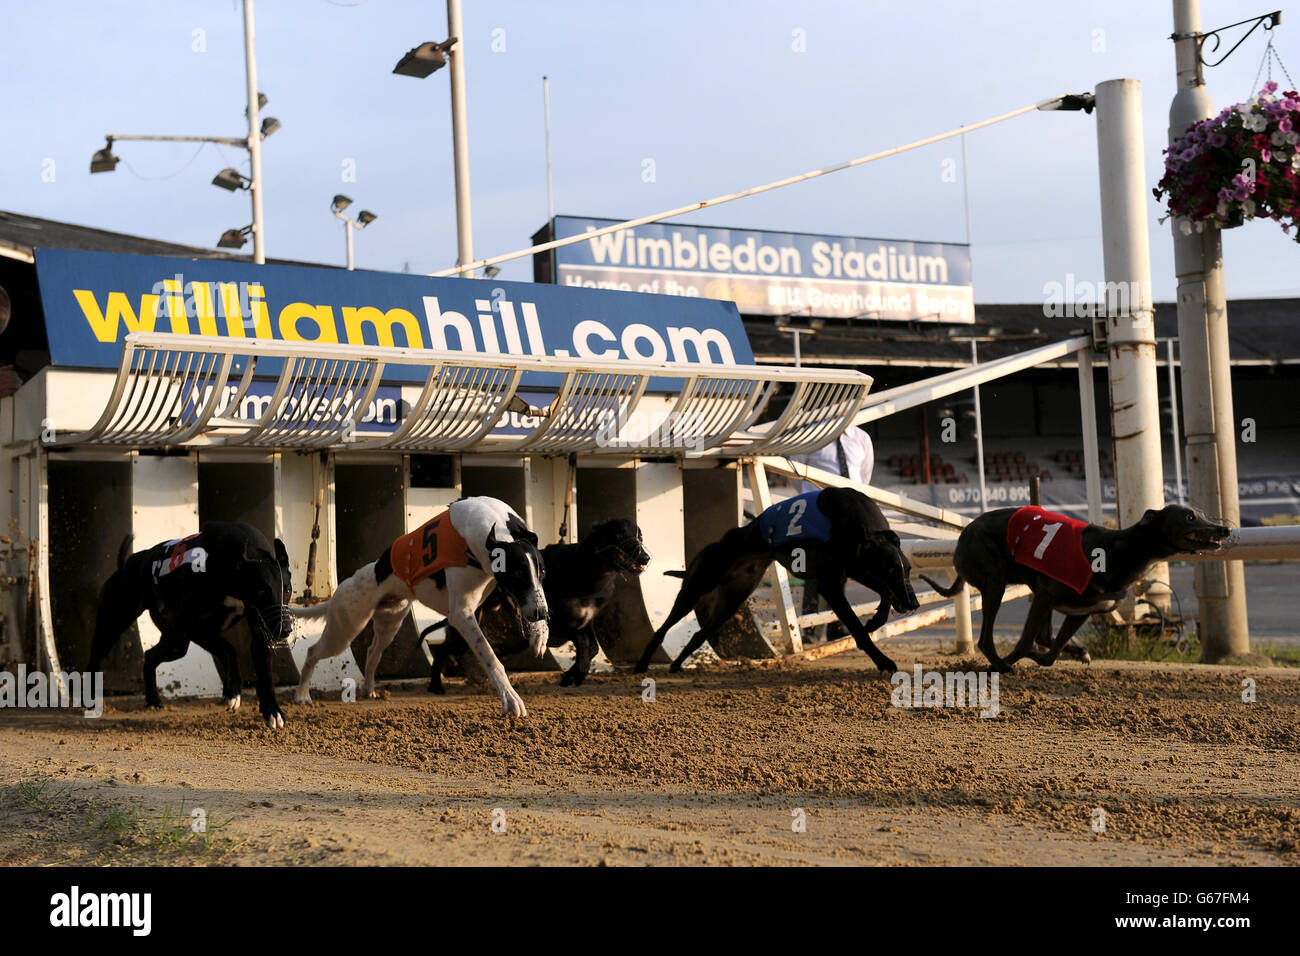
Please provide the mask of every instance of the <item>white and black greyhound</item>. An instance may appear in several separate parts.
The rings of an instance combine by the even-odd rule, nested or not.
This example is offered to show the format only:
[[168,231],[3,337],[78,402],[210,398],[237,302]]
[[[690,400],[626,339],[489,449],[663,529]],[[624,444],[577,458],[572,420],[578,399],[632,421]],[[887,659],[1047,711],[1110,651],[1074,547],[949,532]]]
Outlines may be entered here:
[[414,599],[446,616],[474,652],[501,697],[503,713],[526,716],[527,711],[477,623],[475,612],[498,585],[518,607],[532,651],[540,657],[546,650],[548,610],[543,588],[544,566],[535,535],[508,505],[492,497],[473,497],[456,500],[447,509],[411,533],[398,538],[390,548],[342,582],[328,602],[308,608],[290,608],[295,617],[327,617],[321,638],[309,649],[294,701],[310,705],[310,678],[318,660],[342,654],[373,616],[375,630],[366,657],[363,693],[373,698],[375,673],[382,653],[391,642]]

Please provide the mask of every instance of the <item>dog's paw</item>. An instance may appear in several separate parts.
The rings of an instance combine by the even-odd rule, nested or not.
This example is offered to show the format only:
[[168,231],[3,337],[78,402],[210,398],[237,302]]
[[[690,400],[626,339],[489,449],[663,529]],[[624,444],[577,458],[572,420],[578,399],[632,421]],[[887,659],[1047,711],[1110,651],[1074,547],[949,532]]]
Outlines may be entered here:
[[523,701],[513,689],[508,688],[501,693],[503,715],[508,716],[512,715],[523,718],[527,716],[527,711]]
[[241,703],[241,695],[236,694],[231,697],[223,698],[223,702],[227,710],[232,713],[237,712]]

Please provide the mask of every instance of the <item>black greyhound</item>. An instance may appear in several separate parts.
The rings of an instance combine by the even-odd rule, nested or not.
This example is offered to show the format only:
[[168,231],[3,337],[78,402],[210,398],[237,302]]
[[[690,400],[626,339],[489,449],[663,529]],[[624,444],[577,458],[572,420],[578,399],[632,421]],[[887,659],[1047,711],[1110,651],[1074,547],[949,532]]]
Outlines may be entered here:
[[[666,620],[653,635],[634,671],[642,674],[670,628],[697,607],[706,595],[718,588],[722,597],[700,623],[700,628],[670,667],[679,672],[685,660],[716,633],[742,606],[775,559],[793,573],[815,579],[819,591],[839,619],[882,672],[893,673],[896,664],[876,647],[869,635],[887,620],[891,608],[905,614],[920,606],[909,581],[910,565],[879,507],[862,493],[850,488],[829,488],[793,497],[768,508],[754,520],[704,547],[688,566],[683,585]],[[878,610],[865,625],[857,618],[843,590],[849,578],[879,593]]]
[[[1114,531],[1033,507],[998,509],[980,515],[961,531],[953,558],[958,578],[947,588],[920,574],[937,592],[952,597],[965,581],[981,591],[983,611],[979,648],[994,667],[1005,671],[1023,656],[1049,667],[1089,615],[1112,610],[1150,565],[1176,555],[1217,549],[1232,529],[1206,521],[1188,508],[1171,504],[1160,510],[1148,510],[1134,526]],[[993,628],[1006,586],[1026,583],[1034,594],[1020,639],[1009,657],[999,658],[994,644]],[[1033,649],[1034,642],[1050,639],[1053,609],[1066,615],[1055,639],[1044,653]]]
[[242,523],[210,522],[196,535],[159,544],[131,555],[129,535],[119,548],[118,567],[101,589],[88,671],[97,672],[106,656],[140,614],[147,610],[162,636],[144,655],[145,696],[148,707],[161,708],[156,672],[159,664],[181,658],[192,641],[219,660],[223,668],[223,699],[232,712],[239,707],[242,685],[237,651],[221,633],[241,618],[248,620],[261,714],[269,727],[284,727],[284,716],[275,699],[271,667],[271,647],[288,639],[293,623],[284,609],[291,597],[290,572],[285,547],[277,537],[273,547],[257,529]]
[[[547,572],[543,585],[549,610],[549,647],[558,647],[572,640],[576,653],[576,661],[561,679],[561,686],[581,685],[589,671],[597,645],[589,625],[613,597],[616,581],[621,574],[641,574],[651,558],[642,545],[642,534],[635,522],[623,518],[597,524],[579,544],[552,544],[541,550]],[[455,628],[449,628],[446,639],[434,651],[428,688],[430,693],[443,694],[442,674],[449,657],[457,657],[469,648]],[[479,610],[505,607],[505,598],[498,590]],[[419,637],[423,641],[431,632],[448,625],[445,620],[424,629]]]

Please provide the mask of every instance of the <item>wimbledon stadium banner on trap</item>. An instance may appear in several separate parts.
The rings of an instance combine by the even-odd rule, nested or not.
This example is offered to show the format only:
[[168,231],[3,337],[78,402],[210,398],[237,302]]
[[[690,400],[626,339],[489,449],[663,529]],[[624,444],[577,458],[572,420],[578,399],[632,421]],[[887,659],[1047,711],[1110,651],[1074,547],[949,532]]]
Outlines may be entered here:
[[[706,299],[687,301],[658,296],[495,280],[448,278],[299,266],[100,253],[57,249],[36,249],[35,260],[52,362],[59,367],[118,368],[125,335],[137,331],[239,338],[267,338],[291,342],[426,348],[472,353],[665,361],[724,365],[751,364],[755,360],[734,304]],[[393,381],[423,381],[425,371],[415,367],[390,366],[383,377]]]
[[[970,250],[967,245],[769,232],[685,225],[666,222],[634,227],[552,250],[555,282],[564,287],[644,292],[734,301],[743,314],[973,323],[974,319]],[[618,220],[592,219],[560,216],[555,218],[555,238],[567,238],[615,224]]]

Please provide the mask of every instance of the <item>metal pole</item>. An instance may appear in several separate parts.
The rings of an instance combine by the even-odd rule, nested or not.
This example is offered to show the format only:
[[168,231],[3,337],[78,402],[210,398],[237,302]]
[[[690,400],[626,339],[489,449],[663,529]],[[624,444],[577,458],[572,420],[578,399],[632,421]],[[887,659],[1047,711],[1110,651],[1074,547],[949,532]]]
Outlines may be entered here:
[[450,68],[451,113],[453,132],[455,192],[456,200],[458,255],[456,275],[464,275],[473,260],[472,218],[471,212],[464,53],[466,42],[461,20],[461,0],[447,0],[448,36],[457,39],[449,52]]
[[[1105,319],[1107,330],[1108,372],[1116,487],[1117,519],[1120,526],[1134,525],[1147,510],[1164,507],[1164,493],[1158,379],[1151,284],[1140,82],[1135,79],[1115,79],[1098,84],[1096,91],[1097,130],[1105,287]],[[1151,594],[1157,601],[1168,601],[1168,565],[1154,564],[1144,577],[1162,583]]]
[[[1206,224],[1202,233],[1183,234],[1179,220],[1172,221],[1175,261],[1184,425],[1189,503],[1216,519],[1237,526],[1240,516],[1236,478],[1233,414],[1227,348],[1226,308],[1222,274],[1220,229]],[[1242,566],[1240,562],[1207,562],[1197,566],[1195,582],[1203,660],[1210,663],[1250,652]],[[1192,123],[1215,114],[1204,82],[1196,42],[1201,30],[1198,0],[1173,0],[1177,90],[1170,107],[1169,141],[1179,138]]]
[[966,237],[968,247],[971,243],[971,223],[969,197],[967,169],[967,158],[966,137],[964,133],[960,136],[962,152],[962,174]]
[[346,268],[350,271],[354,270],[354,247],[353,224],[347,219],[342,216],[346,242]]
[[1099,444],[1093,372],[1093,361],[1091,349],[1084,349],[1078,353],[1078,379],[1080,398],[1082,439],[1085,468],[1085,481],[1089,523],[1101,524],[1103,519],[1100,468]]
[[543,76],[545,123],[546,170],[547,180],[547,198],[548,222],[553,221],[555,214],[552,171],[551,130],[550,119],[549,82],[548,77]]
[[1175,338],[1166,339],[1168,384],[1170,400],[1172,454],[1174,461],[1177,497],[1180,505],[1186,505],[1185,494],[1183,484],[1182,453],[1178,414],[1178,406],[1174,348]]
[[255,48],[253,0],[244,0],[243,12],[248,108],[248,139],[246,145],[250,155],[250,193],[252,212],[253,262],[259,264],[265,263],[265,234],[263,210],[263,184],[261,158],[261,142]]
[[[744,198],[852,168],[958,136],[975,130],[1006,121],[1032,111],[1049,108],[1053,104],[1063,99],[1067,94],[1060,94],[1034,104],[947,132],[794,176],[788,177],[758,186],[614,224],[588,232],[531,246],[525,249],[483,259],[470,264],[476,269],[596,238],[605,235]],[[433,273],[434,277],[449,276],[465,270],[459,266]],[[453,72],[456,60],[452,58]]]
[[794,346],[794,364],[796,368],[801,367],[801,333],[798,329],[793,332]]
[[[982,417],[979,386],[977,385],[973,388],[974,398],[974,408],[976,432],[978,473],[979,479],[981,513],[987,509],[987,493],[984,458],[984,449],[982,429]],[[973,337],[970,342],[971,350],[972,366],[978,366],[977,344]]]
[[974,653],[975,649],[971,616],[971,598],[969,585],[964,584],[955,596],[954,609],[954,618],[956,630],[956,640],[955,653],[961,655]]

